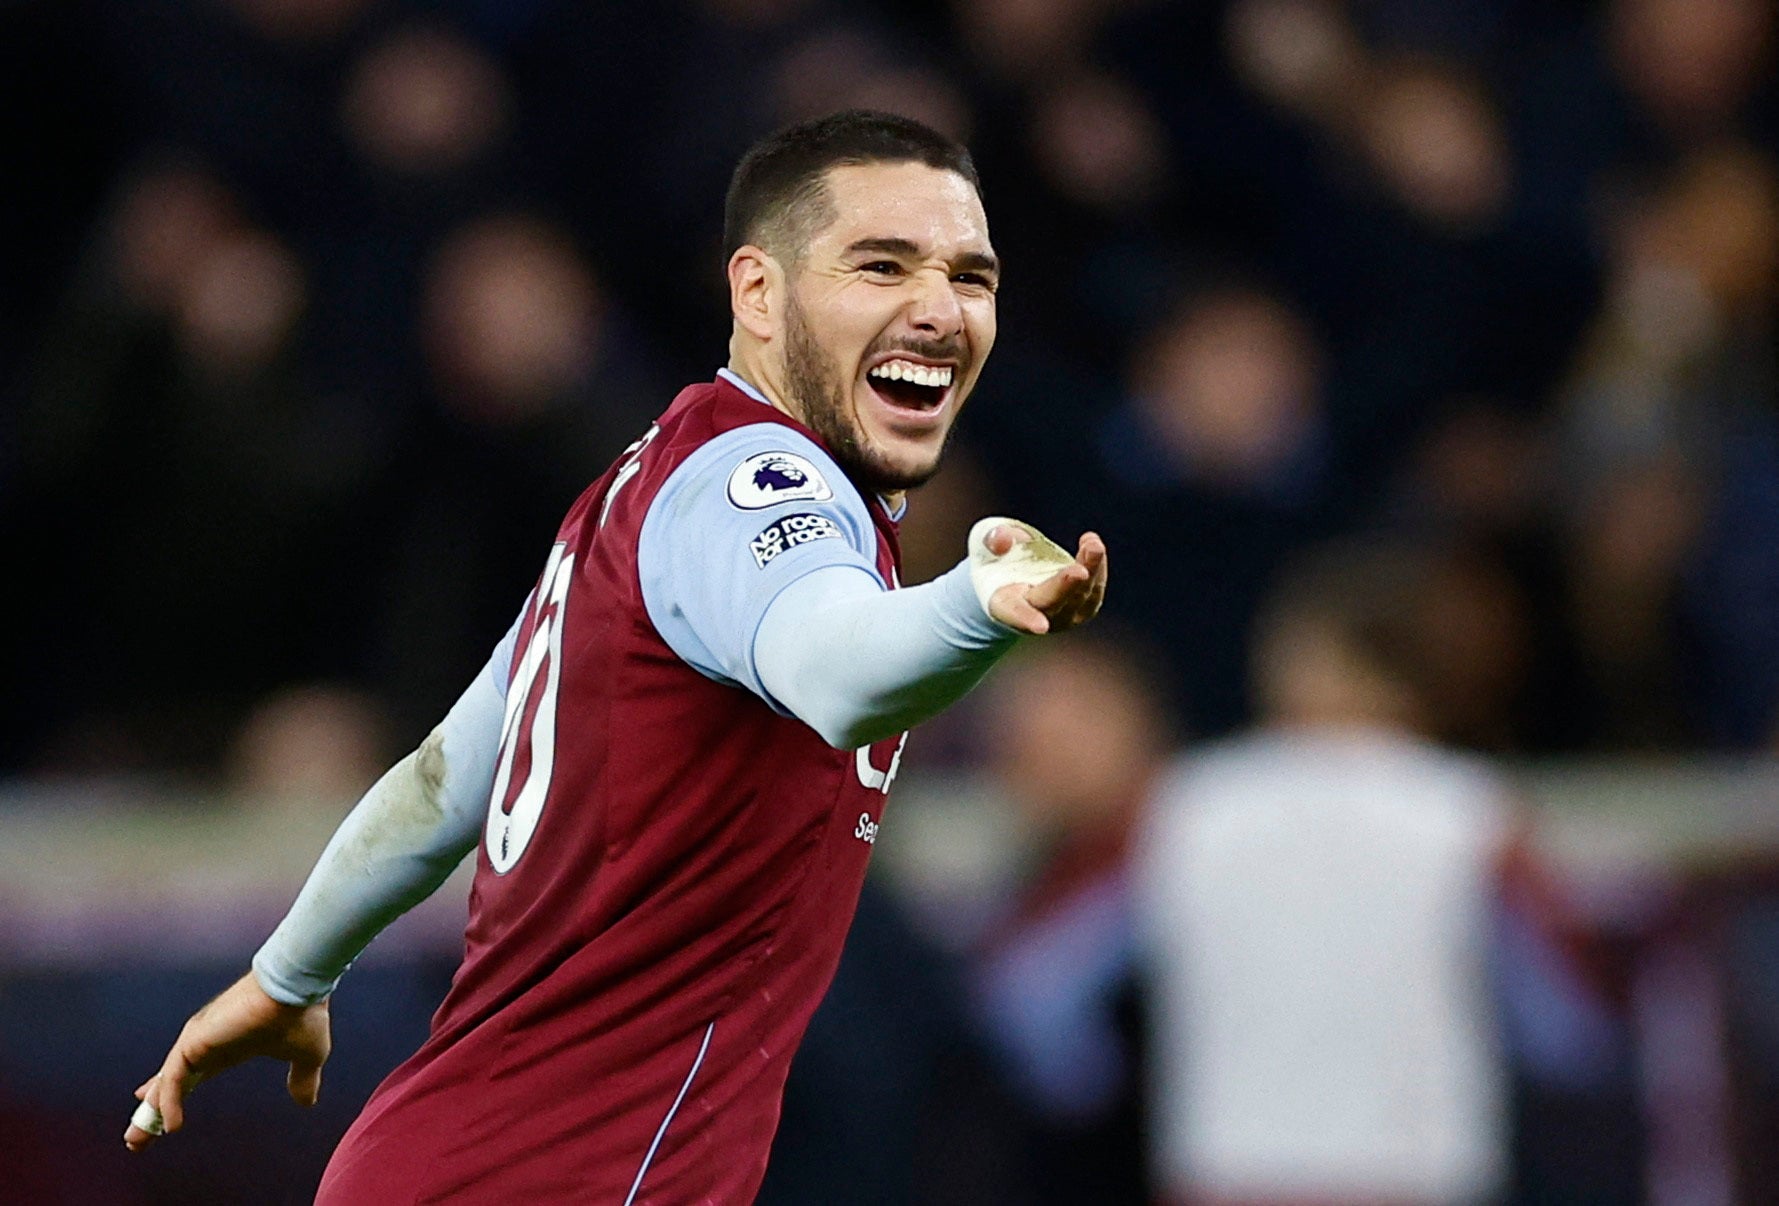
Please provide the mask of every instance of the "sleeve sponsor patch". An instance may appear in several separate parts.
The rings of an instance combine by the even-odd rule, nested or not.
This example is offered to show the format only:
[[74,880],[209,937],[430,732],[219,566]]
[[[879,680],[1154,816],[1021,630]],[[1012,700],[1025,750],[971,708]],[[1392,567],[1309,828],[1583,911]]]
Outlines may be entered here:
[[791,501],[826,501],[833,498],[833,491],[810,459],[787,451],[775,451],[750,456],[735,468],[728,480],[727,492],[730,503],[742,510],[756,510]]
[[749,547],[758,566],[763,569],[773,560],[788,549],[822,539],[844,537],[840,527],[825,515],[801,513],[782,517],[761,531],[750,543]]

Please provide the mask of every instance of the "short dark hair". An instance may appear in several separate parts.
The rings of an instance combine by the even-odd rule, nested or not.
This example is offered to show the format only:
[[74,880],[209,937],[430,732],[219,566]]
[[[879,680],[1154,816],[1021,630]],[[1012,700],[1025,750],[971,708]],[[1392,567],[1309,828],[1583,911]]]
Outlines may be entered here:
[[1266,695],[1285,651],[1280,639],[1295,628],[1309,627],[1325,633],[1371,672],[1412,693],[1421,707],[1431,707],[1435,700],[1430,674],[1433,632],[1429,625],[1427,608],[1439,586],[1442,569],[1455,555],[1438,544],[1386,537],[1356,537],[1312,547],[1286,564],[1253,621],[1251,667],[1257,692]]
[[848,110],[790,125],[757,142],[740,161],[731,180],[725,203],[724,256],[726,261],[740,247],[753,242],[782,257],[795,257],[809,238],[833,220],[823,176],[832,167],[878,163],[918,162],[962,175],[980,195],[980,180],[968,150],[957,141],[911,118],[877,111]]

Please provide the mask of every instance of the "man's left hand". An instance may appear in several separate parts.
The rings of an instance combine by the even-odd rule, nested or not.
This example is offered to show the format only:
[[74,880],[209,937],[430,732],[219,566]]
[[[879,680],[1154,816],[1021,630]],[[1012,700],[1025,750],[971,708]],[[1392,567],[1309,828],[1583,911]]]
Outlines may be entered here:
[[[1073,561],[1061,567],[1056,573],[1034,584],[1010,583],[997,588],[989,599],[989,613],[996,621],[1029,635],[1057,634],[1088,622],[1099,613],[1107,584],[1108,560],[1105,543],[1095,532],[1082,535]],[[1034,537],[1022,528],[1004,523],[988,532],[985,542],[989,552],[998,557],[1008,554],[1017,544],[1031,541]]]

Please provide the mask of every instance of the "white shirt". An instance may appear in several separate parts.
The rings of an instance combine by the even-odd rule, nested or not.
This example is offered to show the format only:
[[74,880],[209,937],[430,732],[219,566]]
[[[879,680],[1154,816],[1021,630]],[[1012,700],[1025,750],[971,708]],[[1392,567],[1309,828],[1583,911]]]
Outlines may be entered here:
[[1478,1201],[1503,1187],[1508,1157],[1506,1078],[1492,1024],[1484,964],[1496,865],[1509,823],[1502,784],[1479,763],[1397,736],[1357,731],[1252,736],[1185,759],[1159,791],[1139,870],[1139,914],[1155,976],[1154,1145],[1160,1180],[1166,1189],[1245,1197],[1290,1196],[1433,1202]]

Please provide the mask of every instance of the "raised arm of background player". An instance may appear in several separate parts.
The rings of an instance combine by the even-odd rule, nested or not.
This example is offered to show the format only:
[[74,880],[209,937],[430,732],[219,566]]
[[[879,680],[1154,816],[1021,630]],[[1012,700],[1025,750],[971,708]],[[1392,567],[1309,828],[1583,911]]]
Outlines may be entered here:
[[[182,1128],[185,1097],[203,1080],[257,1055],[288,1062],[287,1089],[300,1105],[314,1104],[331,1043],[327,1001],[341,974],[376,933],[437,888],[480,839],[491,791],[514,633],[509,636],[437,729],[372,787],[337,830],[291,910],[247,973],[188,1020],[157,1073],[135,1090],[137,1099],[155,1107],[166,1133]],[[812,724],[837,748],[867,744],[938,712],[969,689],[1019,635],[1066,631],[1096,616],[1106,587],[1105,545],[1093,533],[1082,536],[1074,559],[1022,524],[978,524],[971,559],[925,586],[893,591],[854,569],[826,564],[796,578],[768,604],[753,643],[756,675],[778,707]],[[123,1138],[132,1151],[145,1149],[160,1132],[131,1122]]]

